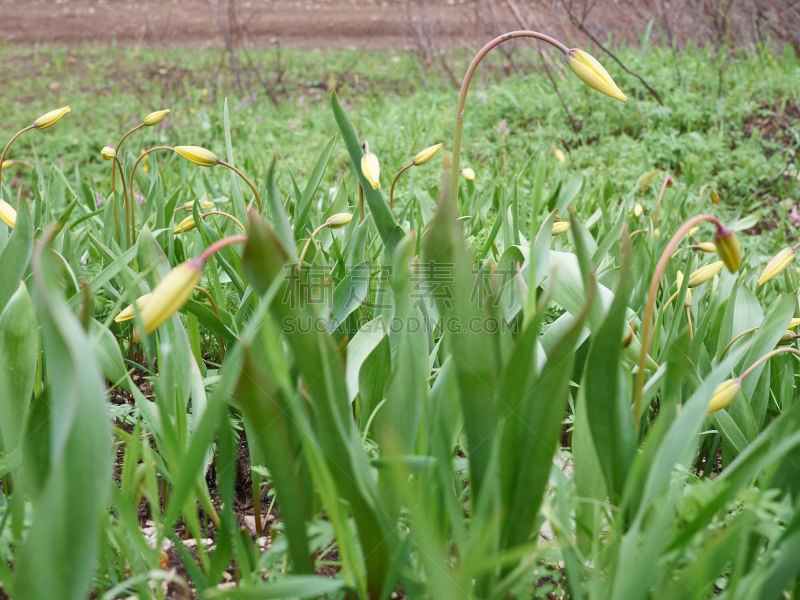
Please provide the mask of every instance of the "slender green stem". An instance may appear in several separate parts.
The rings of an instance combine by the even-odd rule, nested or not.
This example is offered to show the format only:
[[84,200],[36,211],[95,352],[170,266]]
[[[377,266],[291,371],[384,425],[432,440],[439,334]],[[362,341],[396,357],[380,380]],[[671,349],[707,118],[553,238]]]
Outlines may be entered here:
[[743,379],[755,370],[759,366],[770,358],[781,353],[791,353],[799,357],[800,357],[800,351],[795,348],[783,347],[771,351],[757,360],[736,379],[741,383]]
[[115,166],[119,169],[122,185],[125,207],[127,216],[129,208],[129,201],[124,173],[121,163],[117,157],[115,156],[113,160],[112,169],[112,182],[114,209],[114,219],[118,243],[121,244],[121,237],[118,216],[118,209],[116,197],[116,192],[115,179],[113,176],[116,172]]
[[319,232],[323,229],[328,226],[327,220],[326,222],[322,224],[314,230],[304,246],[303,250],[297,262],[301,265],[304,258],[306,254],[311,242]]
[[[121,164],[116,157],[120,150],[121,145],[128,136],[145,126],[143,122],[127,132],[118,142],[115,148],[115,160],[119,165],[120,173],[123,183],[123,193],[127,194],[125,181]],[[112,173],[111,182],[114,198],[114,215],[117,232],[117,237],[118,243],[121,243],[117,214],[116,188],[115,179],[116,171],[112,163]],[[128,211],[128,201],[126,196],[126,215]]]
[[251,189],[254,194],[257,203],[259,214],[263,213],[263,207],[262,203],[261,198],[255,186],[251,180],[241,171],[234,166],[224,161],[221,160],[217,163],[228,168],[233,171],[242,178]]
[[548,43],[557,48],[565,54],[569,51],[562,43],[549,36],[535,31],[525,30],[507,32],[495,38],[489,42],[475,55],[466,72],[462,83],[457,105],[453,141],[453,147],[451,165],[450,188],[451,200],[457,203],[458,193],[458,182],[464,113],[470,84],[479,63],[496,46],[511,39],[525,37],[534,38]]
[[390,210],[393,210],[393,194],[395,187],[397,181],[401,174],[414,165],[413,161],[400,170],[393,179],[390,191]]
[[726,346],[720,354],[719,360],[722,360],[728,351],[734,343],[743,337],[747,334],[757,331],[760,328],[757,326],[743,331],[734,337]]
[[229,213],[222,211],[214,210],[205,213],[201,213],[201,217],[205,218],[207,216],[212,215],[216,215],[223,216],[233,221],[236,225],[243,233],[247,233],[242,223],[234,216]]
[[34,125],[29,125],[16,133],[9,141],[4,148],[0,157],[0,190],[2,190],[2,170],[1,166],[4,160],[8,150],[11,145],[19,136],[28,131],[34,128]]
[[645,314],[642,322],[641,339],[641,347],[634,391],[633,414],[635,430],[638,434],[640,424],[642,395],[645,376],[645,367],[653,339],[651,333],[653,316],[660,280],[675,248],[680,241],[693,226],[702,221],[711,221],[721,228],[721,224],[717,218],[708,214],[702,214],[694,217],[685,222],[673,236],[662,253],[650,283],[647,295]]
[[208,258],[221,249],[226,247],[235,243],[242,243],[247,241],[247,235],[236,235],[234,236],[230,236],[219,240],[213,243],[204,250],[195,260],[199,262],[202,265]]
[[128,220],[130,235],[130,239],[128,242],[128,248],[135,242],[135,229],[134,206],[134,192],[135,172],[140,162],[151,153],[157,150],[168,150],[173,151],[173,148],[169,146],[157,146],[146,150],[139,155],[132,168],[129,179],[129,188],[130,208]]

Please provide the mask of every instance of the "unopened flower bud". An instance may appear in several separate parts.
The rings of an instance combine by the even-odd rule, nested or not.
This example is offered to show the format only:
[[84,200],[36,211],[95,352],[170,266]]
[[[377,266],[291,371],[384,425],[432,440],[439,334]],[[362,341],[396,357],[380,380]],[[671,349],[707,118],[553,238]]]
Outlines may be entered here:
[[333,215],[326,220],[326,226],[331,229],[335,229],[343,227],[347,225],[352,221],[353,215],[350,213],[339,213]]
[[204,148],[196,146],[175,146],[173,150],[187,160],[197,165],[210,167],[219,163],[219,159],[216,154]]
[[68,113],[72,110],[70,106],[66,106],[61,108],[50,111],[42,115],[35,120],[33,124],[36,129],[44,129],[50,127],[56,123]]
[[704,266],[694,271],[689,277],[688,286],[690,288],[696,287],[710,280],[720,272],[723,266],[723,261],[717,261],[715,262]]
[[701,252],[708,253],[716,253],[717,249],[716,245],[710,242],[700,242],[697,247]]
[[143,121],[144,125],[149,126],[153,126],[161,122],[165,118],[168,113],[170,113],[170,109],[165,109],[153,112],[146,116]]
[[569,221],[555,221],[552,226],[552,235],[558,235],[564,233],[569,230],[571,225]]
[[173,232],[175,234],[177,234],[189,231],[195,229],[197,225],[193,215],[189,215],[189,216],[185,218],[174,227]]
[[796,251],[792,248],[788,247],[783,249],[770,260],[758,280],[757,284],[761,285],[773,278],[783,271],[792,262],[795,257]]
[[708,415],[728,407],[737,396],[741,388],[741,383],[736,379],[728,379],[717,386],[712,395],[707,411]]
[[476,176],[474,171],[471,167],[467,167],[460,170],[461,175],[467,180],[470,181],[474,181]]
[[361,169],[363,174],[374,190],[380,188],[379,178],[380,174],[380,166],[378,158],[373,152],[366,152],[361,159]]
[[641,204],[637,202],[634,206],[633,211],[634,217],[638,218],[639,217],[641,216],[643,212],[643,208]]
[[627,97],[622,93],[608,73],[596,59],[586,52],[576,48],[568,50],[566,58],[568,64],[575,74],[579,76],[587,85],[600,92],[623,102],[627,102]]
[[105,146],[101,151],[101,155],[104,160],[113,160],[116,156],[116,152],[114,148],[110,146]]
[[439,150],[443,145],[443,143],[439,143],[425,149],[420,152],[414,157],[412,161],[415,166],[418,166],[423,164],[430,160]]
[[0,218],[9,228],[13,229],[15,225],[17,214],[16,210],[4,200],[0,199]]
[[730,272],[737,272],[741,264],[741,246],[739,241],[735,234],[729,229],[719,225],[715,233],[715,241],[717,248],[717,254]]

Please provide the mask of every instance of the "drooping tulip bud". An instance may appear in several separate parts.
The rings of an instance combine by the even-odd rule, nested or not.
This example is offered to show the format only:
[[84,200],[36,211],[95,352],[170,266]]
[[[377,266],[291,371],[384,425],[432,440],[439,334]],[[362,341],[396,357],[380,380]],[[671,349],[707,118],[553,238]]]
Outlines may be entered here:
[[439,143],[425,149],[420,152],[414,157],[412,161],[415,166],[418,166],[423,164],[430,160],[439,150],[443,145],[443,143]]
[[759,278],[757,284],[762,285],[779,274],[794,260],[796,252],[793,248],[788,247],[783,249],[769,261],[760,277]]
[[189,215],[189,216],[185,218],[173,228],[173,234],[177,234],[195,229],[197,224],[196,223],[193,215]]
[[552,235],[558,235],[564,233],[570,229],[571,223],[568,221],[555,221],[552,226]]
[[44,129],[50,127],[56,123],[68,113],[72,110],[70,106],[66,106],[61,108],[50,111],[42,115],[35,120],[33,124],[36,129]]
[[800,318],[792,318],[787,328],[788,329],[790,330],[800,326]]
[[219,158],[211,151],[201,147],[195,146],[175,146],[173,150],[187,160],[197,165],[208,167],[217,165],[219,162]]
[[0,199],[0,218],[9,228],[13,229],[15,225],[17,214],[16,210],[4,200]]
[[170,109],[162,109],[164,110],[155,111],[146,116],[143,121],[144,125],[149,126],[153,126],[161,122],[165,118],[168,113],[170,113]]
[[361,169],[363,174],[374,190],[380,188],[379,178],[380,174],[380,165],[377,156],[371,152],[366,152],[361,159]]
[[710,242],[701,242],[697,245],[697,249],[705,253],[716,253],[717,249],[716,245]]
[[333,215],[326,220],[326,226],[330,229],[335,229],[339,228],[344,227],[349,224],[352,220],[353,216],[351,213],[338,213]]
[[[133,319],[135,315],[133,304],[129,304],[126,308],[121,311],[113,320],[118,323],[128,321]],[[136,307],[140,312],[153,293],[148,293],[141,296],[135,301]]]
[[146,334],[150,334],[177,312],[190,297],[194,287],[200,280],[202,275],[202,262],[196,259],[192,259],[179,265],[170,271],[157,285],[153,290],[149,299],[145,302],[140,314],[141,320]]
[[560,149],[556,148],[554,150],[554,154],[556,158],[559,162],[564,163],[566,159],[564,154]]
[[719,226],[715,233],[715,241],[717,248],[717,254],[730,272],[737,272],[741,264],[741,246],[739,241],[735,234],[729,229],[725,227]]
[[[200,209],[205,210],[212,208],[216,206],[214,202],[207,200],[200,202]],[[195,203],[196,202],[192,201],[175,208],[175,211],[184,210],[188,210],[192,209]]]
[[783,334],[779,340],[776,346],[785,346],[790,344],[794,342],[797,337],[793,332],[787,329]]
[[617,86],[608,73],[596,59],[586,52],[577,48],[573,48],[567,51],[566,58],[567,62],[570,67],[584,82],[595,90],[626,103],[627,98]]
[[461,175],[467,180],[470,181],[474,181],[476,176],[474,171],[471,167],[461,168],[460,171]]
[[708,406],[707,413],[711,414],[728,407],[737,396],[741,388],[741,382],[737,379],[728,379],[717,386],[713,393]]
[[643,212],[643,208],[641,204],[637,202],[634,206],[633,211],[634,217],[638,218],[639,217],[641,216]]
[[101,151],[101,155],[104,160],[113,160],[116,156],[116,152],[114,148],[110,146],[105,146]]
[[723,266],[723,261],[717,261],[715,262],[704,266],[694,271],[689,277],[688,286],[690,288],[696,287],[710,280],[720,272]]

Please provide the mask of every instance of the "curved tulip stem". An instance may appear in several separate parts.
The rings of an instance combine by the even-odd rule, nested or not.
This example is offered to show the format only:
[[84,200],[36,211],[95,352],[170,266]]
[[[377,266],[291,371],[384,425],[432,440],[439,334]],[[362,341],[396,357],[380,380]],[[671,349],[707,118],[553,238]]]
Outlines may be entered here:
[[236,225],[243,233],[247,233],[242,223],[234,216],[229,213],[223,211],[213,210],[205,213],[201,213],[201,217],[205,218],[206,216],[213,215],[217,215],[225,217],[233,221]]
[[401,174],[414,165],[413,161],[400,170],[393,179],[390,191],[390,210],[393,210],[393,194],[396,183]]
[[781,353],[791,353],[800,358],[800,351],[795,348],[789,347],[782,347],[771,351],[758,359],[740,375],[737,379],[739,383],[759,366],[772,357]]
[[308,239],[298,260],[298,264],[301,265],[304,258],[307,252],[311,242],[319,232],[323,229],[328,226],[327,221],[316,228]]
[[234,235],[236,236],[231,236],[218,240],[207,247],[196,260],[202,265],[208,258],[221,249],[233,244],[246,242],[248,238],[246,235]]
[[[115,179],[116,171],[112,163],[112,172],[111,183],[114,196],[114,215],[117,232],[117,237],[118,243],[121,243],[120,237],[119,226],[117,216],[116,190]],[[115,148],[115,154],[118,155],[121,146],[125,139],[133,133],[145,126],[144,122],[140,124],[125,133],[118,142]],[[126,196],[125,200],[126,204],[126,215],[128,211],[128,203],[126,186],[121,164],[119,164],[120,174],[122,179],[123,192]],[[115,157],[115,161],[119,163],[118,159]]]
[[490,41],[475,55],[466,72],[462,83],[457,106],[453,139],[453,147],[451,164],[450,187],[451,200],[456,203],[458,195],[458,182],[464,113],[469,86],[479,63],[496,46],[511,39],[524,37],[533,38],[546,42],[557,48],[565,54],[569,51],[564,44],[547,35],[532,30],[519,30],[503,34]]
[[224,161],[220,160],[217,163],[230,169],[240,176],[251,189],[254,194],[257,203],[259,214],[263,214],[263,207],[262,203],[261,198],[254,184],[244,173],[234,166]]
[[669,184],[673,181],[671,175],[666,175],[662,184],[655,208],[652,216],[652,220],[654,227],[657,225],[657,220],[659,211],[664,193]]
[[112,169],[112,186],[114,197],[114,220],[118,243],[121,244],[121,237],[118,218],[118,210],[116,198],[116,190],[114,174],[116,173],[115,165],[118,168],[121,180],[125,206],[127,215],[129,211],[129,201],[124,173],[121,163],[116,155],[113,160]]
[[129,178],[129,192],[130,206],[128,219],[129,219],[130,240],[128,242],[128,248],[136,241],[135,232],[134,201],[134,192],[135,172],[140,162],[151,153],[157,150],[173,150],[173,148],[169,146],[157,146],[146,150],[139,155],[132,168]]
[[29,125],[16,133],[9,141],[4,148],[0,157],[0,190],[2,190],[2,170],[1,166],[5,158],[7,152],[12,143],[21,135],[26,132],[34,128],[34,125]]
[[647,295],[645,314],[642,322],[641,337],[641,349],[638,362],[638,367],[634,391],[633,411],[634,427],[638,435],[640,425],[642,394],[644,383],[647,358],[653,341],[651,333],[653,316],[660,280],[675,248],[680,241],[693,226],[703,221],[709,221],[721,227],[720,221],[712,215],[704,214],[693,217],[685,222],[676,232],[670,240],[662,253],[650,282]]

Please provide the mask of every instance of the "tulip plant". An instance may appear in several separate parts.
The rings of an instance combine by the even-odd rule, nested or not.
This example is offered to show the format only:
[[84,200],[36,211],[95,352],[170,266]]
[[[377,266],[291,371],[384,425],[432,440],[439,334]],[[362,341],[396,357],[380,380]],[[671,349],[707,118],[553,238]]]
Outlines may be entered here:
[[[467,94],[479,63],[494,47],[522,36],[546,42],[561,52],[570,71],[605,97],[568,85],[564,91],[590,122],[602,111],[619,111],[617,136],[631,135],[651,111],[633,90],[628,98],[594,57],[535,31],[513,31],[488,42],[466,68],[453,122],[380,120],[381,133],[361,114],[356,127],[336,92],[330,95],[331,135],[315,160],[295,170],[291,150],[242,141],[250,122],[233,127],[226,101],[207,146],[181,145],[189,126],[161,127],[182,114],[178,106],[149,113],[114,144],[92,149],[95,180],[49,164],[17,139],[26,131],[49,128],[71,111],[69,107],[46,113],[11,137],[0,159],[23,183],[0,184],[0,597],[34,598],[540,598],[796,598],[800,579],[800,427],[797,274],[793,241],[773,257],[744,233],[754,227],[732,209],[719,182],[689,185],[681,170],[627,173],[620,190],[607,183],[628,158],[606,164],[599,182],[578,172],[595,142],[572,137],[561,152],[550,138],[523,157],[508,145],[513,181],[478,141],[462,146]],[[470,104],[470,127],[497,121],[498,103]],[[381,169],[393,177],[387,198],[381,185]],[[439,136],[453,125],[452,142]]]

